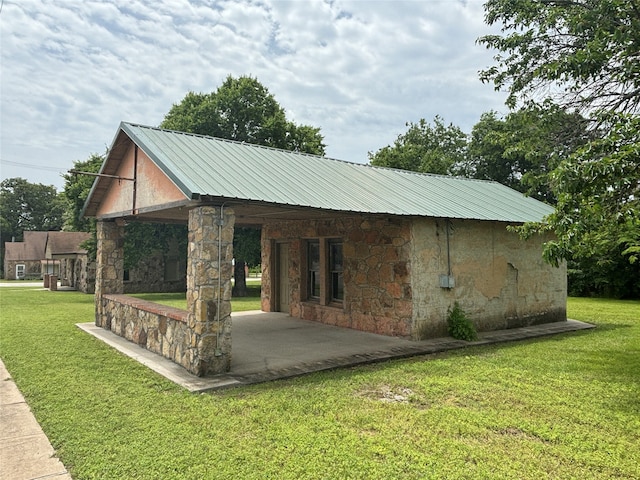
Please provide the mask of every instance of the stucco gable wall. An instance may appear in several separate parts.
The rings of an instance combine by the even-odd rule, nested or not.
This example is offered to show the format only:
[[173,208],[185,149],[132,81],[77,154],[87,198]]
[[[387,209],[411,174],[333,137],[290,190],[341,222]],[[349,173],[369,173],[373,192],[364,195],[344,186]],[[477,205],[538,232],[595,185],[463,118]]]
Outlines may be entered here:
[[[427,337],[447,335],[446,310],[457,301],[474,323],[479,331],[518,327],[532,324],[566,320],[566,265],[555,268],[544,262],[541,255],[543,242],[549,238],[537,237],[527,241],[521,240],[516,233],[507,231],[505,223],[467,220],[452,220],[449,232],[449,248],[447,253],[447,222],[442,219],[415,219],[412,229],[412,271],[414,332],[419,335]],[[451,271],[455,286],[449,289],[440,287],[439,275],[449,273],[448,257],[451,263]]]
[[137,162],[135,146],[132,144],[122,159],[115,175],[124,178],[137,178],[134,191],[134,182],[129,180],[121,180],[113,179],[110,186],[101,202],[97,212],[97,217],[121,213],[130,213],[134,210],[153,208],[179,201],[183,201],[187,198],[175,185],[153,162],[141,149],[137,149]]

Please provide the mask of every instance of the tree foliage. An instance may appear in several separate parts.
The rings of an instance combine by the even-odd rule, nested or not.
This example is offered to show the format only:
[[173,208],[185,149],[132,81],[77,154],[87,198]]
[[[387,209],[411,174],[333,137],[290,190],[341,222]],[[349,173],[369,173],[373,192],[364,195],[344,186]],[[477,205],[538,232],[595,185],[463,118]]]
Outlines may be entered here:
[[297,125],[286,119],[285,112],[272,95],[257,79],[246,76],[235,78],[229,75],[224,82],[217,90],[210,93],[199,93],[189,92],[181,102],[172,106],[160,126],[164,128],[222,138],[294,151],[323,155],[325,147],[320,129],[306,125]]
[[261,264],[261,232],[259,228],[243,227],[236,227],[234,234],[233,248],[235,257],[244,261],[250,267],[255,267]]
[[23,241],[23,231],[41,231],[60,230],[63,222],[64,203],[53,186],[31,183],[24,179],[19,177],[4,179],[0,184],[0,264],[4,263],[5,241]]
[[407,132],[398,136],[393,145],[383,147],[373,155],[370,151],[368,155],[371,165],[428,173],[441,174],[451,174],[457,171],[465,161],[467,141],[467,136],[460,128],[452,124],[446,125],[441,117],[435,116],[432,126],[423,119],[416,123],[407,123],[408,128]]
[[568,113],[556,105],[548,103],[542,106],[531,106],[509,113],[505,118],[499,118],[495,112],[484,113],[473,129],[470,137],[466,175],[476,178],[494,180],[540,200],[553,204],[557,201],[551,189],[549,176],[559,163],[579,147],[587,143],[595,134],[589,129],[589,121],[577,113]]
[[[160,125],[163,128],[210,136],[288,150],[320,155],[325,155],[325,146],[319,128],[306,125],[297,125],[286,118],[285,112],[272,95],[257,79],[247,76],[236,78],[228,76],[221,86],[211,93],[199,93],[189,92],[180,103],[174,104]],[[234,255],[239,265],[244,261],[252,266],[260,264],[260,230],[248,228],[236,228],[234,239]]]
[[63,223],[62,217],[64,209],[64,205],[54,186],[31,183],[22,178],[11,178],[3,180],[0,184],[0,230],[3,241],[10,241],[14,236],[17,241],[23,241],[23,231],[41,231],[60,230]]
[[188,230],[186,225],[174,224],[140,223],[135,222],[127,224],[125,228],[124,251],[124,269],[132,269],[138,267],[140,262],[145,260],[151,255],[158,252],[165,252],[177,251],[186,262],[188,243]]
[[640,103],[640,5],[637,0],[488,0],[485,4],[486,20],[489,25],[501,24],[503,35],[488,35],[480,38],[479,42],[500,52],[495,58],[497,64],[481,72],[481,80],[493,82],[497,89],[508,88],[508,105],[514,106],[518,100],[534,99],[543,96],[554,96],[560,104],[570,107],[615,111],[636,112]]
[[547,218],[547,224],[526,225],[521,231],[525,236],[548,228],[556,233],[557,241],[546,244],[545,258],[553,263],[565,259],[585,278],[605,278],[592,284],[598,292],[618,296],[640,296],[637,285],[638,250],[640,246],[640,233],[638,229],[639,139],[638,109],[640,105],[640,4],[635,0],[488,0],[485,7],[488,24],[502,24],[502,35],[491,35],[480,38],[480,42],[501,52],[495,57],[497,64],[481,73],[481,79],[493,82],[496,88],[505,88],[509,91],[508,106],[554,98],[562,108],[578,108],[594,122],[594,138],[560,163],[551,176],[553,192],[558,199],[557,211]]
[[[63,195],[67,202],[67,206],[64,216],[64,221],[65,229],[72,231],[90,231],[95,230],[95,219],[85,218],[81,214],[96,177],[79,173],[66,172],[63,176],[65,183],[63,191]],[[99,172],[105,158],[97,154],[92,154],[86,161],[75,161],[73,171],[95,173]]]
[[[580,149],[569,159],[561,163],[552,175],[554,190],[559,192],[556,210],[549,218],[549,228],[553,228],[558,239],[546,245],[545,258],[556,265],[559,259],[569,259],[575,280],[581,279],[582,291],[574,293],[601,293],[610,296],[640,296],[640,181],[638,172],[640,155],[640,117],[623,115],[609,122],[611,130],[608,135]],[[578,213],[580,221],[573,221]]]

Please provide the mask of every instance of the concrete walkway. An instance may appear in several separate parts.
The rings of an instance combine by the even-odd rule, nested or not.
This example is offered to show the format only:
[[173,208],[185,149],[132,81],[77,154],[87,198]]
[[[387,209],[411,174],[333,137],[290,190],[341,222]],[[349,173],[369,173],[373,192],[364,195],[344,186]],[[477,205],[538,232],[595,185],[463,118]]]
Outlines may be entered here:
[[[325,325],[293,318],[285,314],[256,312],[233,314],[233,355],[231,372],[206,378],[194,377],[183,368],[124,339],[91,323],[79,324],[78,327],[192,392],[199,392],[297,376],[313,372],[393,359],[433,353],[472,346],[514,341],[592,328],[590,324],[572,320],[551,324],[491,332],[481,333],[478,341],[470,343],[447,338],[415,342]],[[72,479],[64,466],[55,455],[55,452],[0,359],[0,480]]]
[[72,479],[65,467],[55,455],[54,449],[31,412],[22,395],[11,378],[2,361],[0,359],[0,479],[23,480],[39,479],[66,480]]

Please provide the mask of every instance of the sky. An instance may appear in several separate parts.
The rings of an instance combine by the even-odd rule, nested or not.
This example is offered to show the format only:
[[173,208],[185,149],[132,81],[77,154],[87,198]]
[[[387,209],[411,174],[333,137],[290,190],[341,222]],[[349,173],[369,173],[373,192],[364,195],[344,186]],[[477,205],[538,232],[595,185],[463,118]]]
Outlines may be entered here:
[[180,102],[189,91],[207,93],[215,91],[228,76],[251,75],[270,91],[292,122],[321,128],[328,157],[360,163],[407,131],[407,122],[432,121],[436,115],[469,133],[483,112],[494,110],[506,114],[505,94],[479,81],[478,72],[494,64],[493,52],[476,43],[477,38],[497,31],[484,23],[483,0],[346,1],[334,0],[285,1],[137,0],[0,0],[0,179],[18,177],[62,189],[65,183],[61,175],[73,167],[73,163],[107,151],[122,121],[157,127],[173,104]]

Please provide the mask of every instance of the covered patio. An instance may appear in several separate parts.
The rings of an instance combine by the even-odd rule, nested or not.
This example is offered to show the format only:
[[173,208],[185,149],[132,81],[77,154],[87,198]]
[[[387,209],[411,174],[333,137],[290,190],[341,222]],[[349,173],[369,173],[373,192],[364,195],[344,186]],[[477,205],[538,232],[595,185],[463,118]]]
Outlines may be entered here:
[[[267,197],[256,196],[256,187],[247,192],[241,175],[251,170],[243,161],[280,162],[292,153],[260,147],[249,148],[239,143],[166,131],[122,122],[86,202],[83,215],[97,218],[96,285],[95,289],[96,325],[175,362],[192,374],[200,377],[229,372],[232,366],[231,342],[231,300],[233,265],[233,239],[235,226],[257,227],[276,222],[342,216],[349,212],[333,212],[303,205],[287,198],[290,184],[281,185],[274,181]],[[189,244],[187,262],[187,310],[170,309],[123,295],[124,261],[124,226],[130,222],[179,223],[188,225]],[[213,166],[202,162],[217,159],[216,171],[206,170]],[[215,187],[201,181],[205,174]],[[202,194],[206,191],[217,191],[219,194]],[[234,351],[239,347],[234,338]]]
[[481,333],[478,341],[471,343],[445,337],[416,342],[403,339],[322,324],[317,322],[298,319],[279,312],[250,311],[233,314],[234,330],[234,352],[230,371],[203,378],[195,376],[171,361],[91,323],[77,324],[81,329],[193,393],[235,387],[289,378],[311,373],[421,355],[425,355],[477,345],[486,345],[540,337],[573,331],[594,328],[592,325],[574,320],[499,331]]

